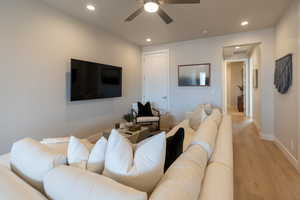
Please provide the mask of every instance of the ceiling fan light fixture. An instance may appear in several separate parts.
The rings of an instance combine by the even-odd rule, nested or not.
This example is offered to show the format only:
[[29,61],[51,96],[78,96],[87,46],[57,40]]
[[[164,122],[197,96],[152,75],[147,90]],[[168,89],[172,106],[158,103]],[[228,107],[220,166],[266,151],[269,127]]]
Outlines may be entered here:
[[95,11],[96,9],[94,5],[90,4],[89,4],[85,7],[90,11]]
[[243,21],[242,23],[241,21],[241,26],[245,26],[249,25],[249,22],[247,21]]
[[150,12],[148,13],[153,13],[157,12],[159,8],[159,4],[157,2],[153,1],[149,1],[145,3],[144,6],[145,11]]

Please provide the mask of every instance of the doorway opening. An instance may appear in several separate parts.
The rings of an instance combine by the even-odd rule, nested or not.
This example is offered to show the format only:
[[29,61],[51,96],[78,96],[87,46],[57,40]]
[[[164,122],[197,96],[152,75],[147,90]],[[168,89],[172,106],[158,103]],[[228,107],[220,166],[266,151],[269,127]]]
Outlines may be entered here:
[[253,44],[247,44],[232,46],[224,47],[223,50],[224,65],[223,100],[223,108],[226,113],[231,113],[242,115],[252,119],[256,118],[260,119],[260,117],[254,117],[260,114],[260,102],[258,85],[260,62],[260,43],[255,43]]
[[246,81],[246,62],[244,61],[228,61],[226,65],[227,75],[227,80],[226,84],[227,90],[227,110],[231,113],[247,114],[246,113],[247,109],[246,92],[245,90],[247,82]]

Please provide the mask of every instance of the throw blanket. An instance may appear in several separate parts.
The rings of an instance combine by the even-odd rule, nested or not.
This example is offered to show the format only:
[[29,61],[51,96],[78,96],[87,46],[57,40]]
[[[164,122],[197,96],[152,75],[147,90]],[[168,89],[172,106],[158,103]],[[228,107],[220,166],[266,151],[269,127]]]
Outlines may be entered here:
[[279,92],[282,94],[288,93],[287,92],[288,90],[292,84],[293,75],[292,60],[292,54],[290,54],[278,60],[277,59],[276,64],[274,78],[274,84],[278,91]]

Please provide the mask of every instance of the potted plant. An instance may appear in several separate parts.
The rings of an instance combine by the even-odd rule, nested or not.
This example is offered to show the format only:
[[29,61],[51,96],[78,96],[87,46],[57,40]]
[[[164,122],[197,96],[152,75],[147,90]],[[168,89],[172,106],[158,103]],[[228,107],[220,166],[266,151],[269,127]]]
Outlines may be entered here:
[[127,121],[128,122],[133,122],[134,121],[134,117],[132,113],[127,113],[129,114],[125,114],[123,117],[123,119]]

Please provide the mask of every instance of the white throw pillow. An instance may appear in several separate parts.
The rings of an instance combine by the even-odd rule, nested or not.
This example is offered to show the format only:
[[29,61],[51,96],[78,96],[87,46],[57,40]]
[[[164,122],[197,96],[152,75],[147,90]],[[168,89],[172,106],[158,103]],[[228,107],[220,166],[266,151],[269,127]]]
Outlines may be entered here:
[[117,130],[112,130],[110,137],[109,137],[106,154],[105,167],[103,174],[125,185],[129,186],[138,190],[150,193],[163,175],[164,171],[164,167],[166,150],[166,136],[164,132],[158,135],[152,137],[141,142],[134,147],[125,137],[119,134]]
[[77,168],[66,166],[62,166],[50,171],[44,178],[44,182],[45,192],[50,199],[55,200],[147,200],[147,194],[144,192],[142,192],[121,184],[113,180],[102,175],[97,174],[93,173]]
[[93,146],[92,145],[92,144],[87,141],[78,139],[78,138],[72,136],[70,139],[68,147],[68,162],[70,166],[77,167],[82,169],[86,169],[93,172],[98,173],[102,173],[104,168],[105,156],[107,141],[104,137],[100,138],[97,143]]
[[103,137],[101,138],[100,138],[94,146],[89,156],[88,162],[87,165],[87,170],[90,171],[94,172],[98,172],[102,173],[104,169],[105,159],[106,150],[107,144],[107,140]]

